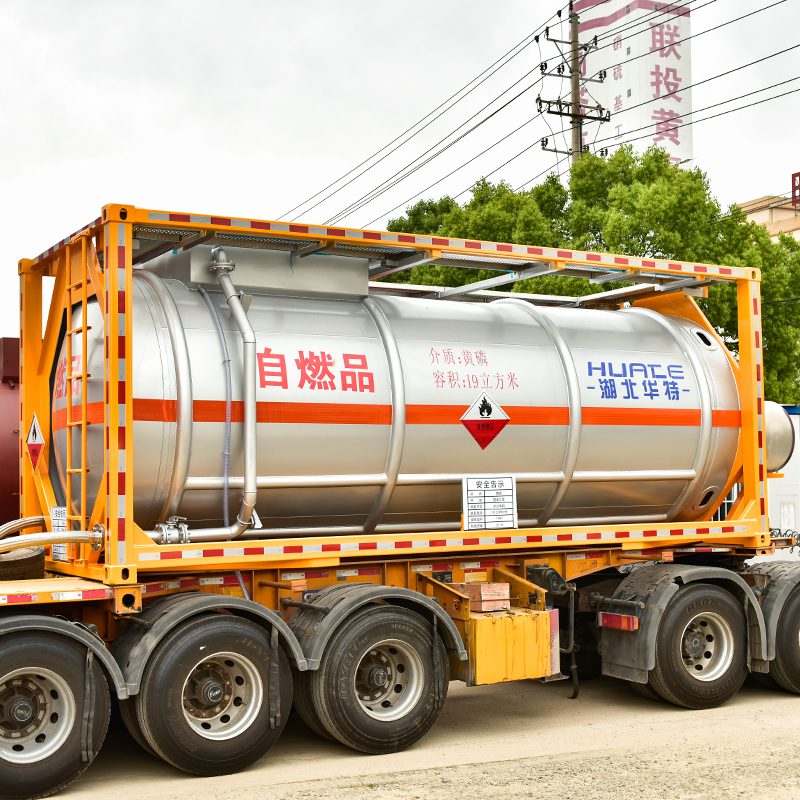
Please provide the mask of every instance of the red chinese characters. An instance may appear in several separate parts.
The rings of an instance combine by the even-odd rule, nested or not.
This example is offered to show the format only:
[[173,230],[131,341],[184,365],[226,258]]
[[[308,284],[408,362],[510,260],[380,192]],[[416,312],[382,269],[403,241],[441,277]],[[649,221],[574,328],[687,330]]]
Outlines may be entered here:
[[365,355],[361,354],[343,354],[343,360],[345,369],[341,371],[341,387],[343,391],[368,392],[375,393],[374,374],[368,370],[367,359]]
[[[680,67],[676,62],[681,61],[681,33],[680,26],[677,22],[650,24],[651,38],[650,53],[655,54],[658,59],[650,73],[653,100],[668,101],[673,104],[681,103],[683,99],[679,93],[683,78],[679,73]],[[653,142],[663,146],[668,143],[679,146],[681,142],[680,130],[683,125],[683,117],[673,108],[668,108],[663,105],[652,110],[651,119],[655,127]],[[670,161],[677,162],[679,157],[672,155]],[[672,62],[663,64],[659,62]]]
[[334,375],[331,369],[333,362],[332,356],[324,351],[317,353],[309,351],[307,355],[304,351],[300,351],[294,362],[300,372],[300,379],[297,387],[302,389],[306,386],[312,390],[332,390],[336,388]]
[[279,354],[275,354],[270,348],[265,348],[263,352],[257,355],[259,375],[259,381],[261,388],[272,387],[288,388],[288,380],[285,356]]
[[[359,393],[375,393],[375,374],[370,370],[366,353],[344,353],[341,360],[342,368],[337,370],[338,360],[331,353],[324,351],[303,350],[297,351],[296,356],[288,361],[285,354],[276,352],[265,346],[261,353],[257,354],[259,387],[289,389],[291,380],[298,389],[317,391],[351,391]],[[292,361],[296,370],[290,375],[289,365]]]

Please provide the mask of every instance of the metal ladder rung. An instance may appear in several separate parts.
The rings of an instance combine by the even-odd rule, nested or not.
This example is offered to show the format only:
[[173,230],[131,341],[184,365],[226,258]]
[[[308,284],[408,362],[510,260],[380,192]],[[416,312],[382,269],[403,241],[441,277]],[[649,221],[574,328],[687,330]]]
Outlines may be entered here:
[[84,424],[89,425],[93,423],[83,420],[73,420],[67,423],[67,427],[73,428],[74,427],[79,427]]
[[66,470],[67,474],[76,474],[89,473],[91,470],[88,468],[85,469],[81,468],[69,468]]
[[[74,328],[67,331],[67,334],[70,335],[74,334],[83,333],[83,327],[77,327],[79,328]],[[92,330],[92,326],[87,326],[86,329],[87,332]]]

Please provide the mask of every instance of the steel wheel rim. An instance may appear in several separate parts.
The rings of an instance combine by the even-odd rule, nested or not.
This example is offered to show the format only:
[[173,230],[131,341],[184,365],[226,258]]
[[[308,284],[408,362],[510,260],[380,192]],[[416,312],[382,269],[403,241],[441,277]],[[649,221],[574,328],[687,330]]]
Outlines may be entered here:
[[680,656],[685,669],[695,680],[706,682],[717,680],[730,668],[734,657],[734,635],[730,623],[722,616],[714,612],[703,612],[694,616],[685,626],[680,639]]
[[362,656],[354,673],[353,689],[361,709],[373,719],[388,722],[402,718],[417,704],[422,695],[424,686],[424,669],[421,657],[414,648],[403,642],[395,639],[387,639],[372,645]]
[[240,654],[229,652],[217,652],[199,661],[187,677],[182,690],[182,698],[184,718],[192,730],[204,739],[220,741],[234,738],[250,728],[258,716],[263,704],[264,690],[260,673],[251,661]]
[[41,761],[49,757],[61,748],[73,729],[76,717],[76,706],[74,694],[65,679],[53,671],[45,668],[25,667],[13,671],[0,678],[0,756],[7,762],[19,764],[29,764]]

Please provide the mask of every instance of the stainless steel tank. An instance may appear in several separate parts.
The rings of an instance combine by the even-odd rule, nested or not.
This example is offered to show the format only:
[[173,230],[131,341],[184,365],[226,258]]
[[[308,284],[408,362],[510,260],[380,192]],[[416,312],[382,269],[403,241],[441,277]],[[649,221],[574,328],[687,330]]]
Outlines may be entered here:
[[[535,307],[523,301],[505,300],[484,304],[378,296],[357,289],[338,296],[332,291],[293,297],[291,283],[257,288],[248,276],[249,318],[257,336],[257,432],[258,512],[266,532],[326,530],[335,533],[459,528],[462,478],[467,475],[515,475],[521,526],[697,519],[717,504],[731,472],[739,438],[739,400],[728,354],[708,333],[689,321],[635,308],[613,311]],[[226,411],[222,352],[212,316],[188,272],[170,268],[170,260],[135,274],[133,305],[135,516],[144,529],[177,514],[197,528],[221,522],[223,449]],[[221,319],[232,363],[233,384],[230,502],[235,514],[242,483],[241,341],[224,299],[209,280],[208,289]],[[66,389],[63,346],[53,380],[54,472],[64,486]],[[89,374],[102,375],[102,321],[95,305],[90,314]],[[89,435],[89,463],[103,464],[103,426],[95,425]],[[102,417],[102,384],[90,377],[88,388],[89,414]],[[289,256],[234,250],[235,261]],[[100,469],[90,473],[90,498],[97,491]],[[76,382],[72,405],[79,408],[81,386]],[[77,334],[72,353],[82,352]],[[182,275],[182,281],[156,275]]]

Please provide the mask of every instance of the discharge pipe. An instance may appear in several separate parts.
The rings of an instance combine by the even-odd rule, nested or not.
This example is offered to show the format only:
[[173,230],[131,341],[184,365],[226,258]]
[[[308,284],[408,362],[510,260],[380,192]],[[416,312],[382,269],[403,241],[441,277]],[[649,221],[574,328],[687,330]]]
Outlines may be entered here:
[[235,522],[231,525],[219,528],[192,530],[180,520],[174,518],[156,526],[156,530],[148,532],[150,538],[163,544],[186,542],[202,542],[225,541],[238,538],[252,525],[257,497],[256,392],[256,337],[238,291],[230,276],[235,268],[234,262],[230,260],[222,247],[214,247],[211,252],[211,263],[209,268],[216,276],[242,340],[242,396],[244,407],[243,431],[244,447],[244,463],[243,486],[240,508]]
[[50,533],[28,534],[6,539],[0,542],[0,553],[8,552],[16,549],[40,546],[48,546],[58,544],[91,544],[94,549],[100,549],[103,543],[104,535],[102,530],[94,531],[80,531],[56,533]]
[[22,518],[8,522],[0,526],[0,540],[1,540],[14,533],[21,531],[26,528],[32,527],[45,526],[45,516],[32,516],[30,517]]

